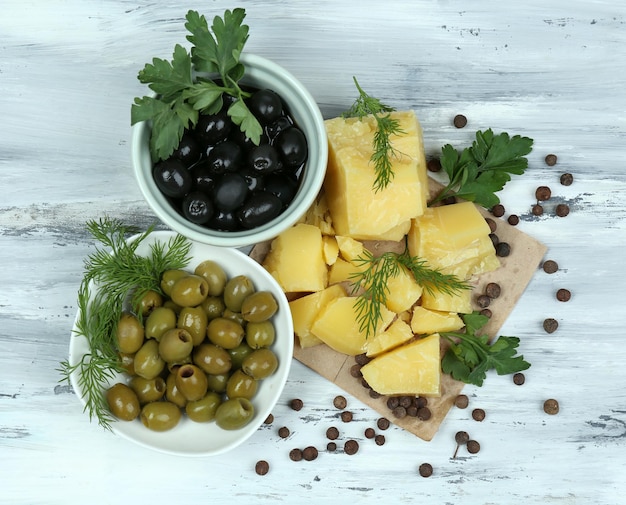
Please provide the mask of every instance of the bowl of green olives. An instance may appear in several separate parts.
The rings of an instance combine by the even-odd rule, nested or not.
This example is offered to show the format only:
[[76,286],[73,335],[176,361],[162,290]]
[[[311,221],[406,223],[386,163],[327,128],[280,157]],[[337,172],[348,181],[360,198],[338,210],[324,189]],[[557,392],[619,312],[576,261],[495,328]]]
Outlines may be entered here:
[[[97,392],[105,403],[112,431],[138,444],[161,452],[189,456],[208,456],[224,453],[244,443],[261,425],[271,412],[281,395],[289,373],[293,352],[293,325],[287,298],[271,275],[258,263],[237,249],[214,246],[187,239],[189,260],[184,268],[168,269],[159,273],[160,287],[144,292],[137,304],[125,308],[114,324],[112,343],[119,358],[118,370],[112,371]],[[85,321],[79,309],[74,325],[68,364],[75,367],[70,376],[71,384],[87,410],[92,410],[88,399],[91,378],[81,371],[80,363],[93,358],[95,351],[81,328]],[[138,256],[147,257],[157,248],[167,247],[178,234],[167,231],[154,231],[142,238],[134,251]],[[99,296],[105,288],[92,282],[91,300]]]
[[135,176],[145,200],[159,219],[171,229],[195,241],[217,246],[236,247],[250,246],[273,238],[294,224],[306,213],[320,191],[325,176],[328,154],[327,140],[323,118],[316,102],[305,86],[284,68],[272,61],[256,55],[243,53],[239,59],[246,69],[240,84],[249,96],[245,100],[247,108],[258,120],[263,130],[257,144],[250,141],[227,112],[232,100],[225,95],[222,110],[211,114],[201,113],[196,125],[184,132],[177,148],[165,159],[155,159],[150,150],[151,128],[149,120],[133,124],[132,157]]

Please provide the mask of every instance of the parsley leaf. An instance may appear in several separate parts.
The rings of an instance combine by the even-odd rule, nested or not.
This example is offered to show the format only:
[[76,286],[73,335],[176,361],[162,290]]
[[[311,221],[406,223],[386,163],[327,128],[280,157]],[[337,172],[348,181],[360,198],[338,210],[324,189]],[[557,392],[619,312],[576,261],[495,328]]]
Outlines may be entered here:
[[495,193],[503,189],[506,183],[511,180],[511,175],[522,175],[528,166],[528,161],[525,156],[531,152],[533,143],[532,139],[518,135],[511,137],[506,133],[495,135],[491,129],[476,132],[476,138],[471,147],[466,148],[460,153],[452,146],[448,144],[443,147],[440,159],[442,168],[448,176],[449,182],[429,204],[430,206],[451,196],[456,196],[476,203],[486,208],[490,208],[499,203],[499,198]]
[[465,323],[465,332],[443,332],[439,335],[451,343],[442,360],[442,371],[449,374],[455,379],[470,384],[482,386],[487,371],[493,369],[500,375],[504,375],[519,372],[529,368],[530,364],[524,360],[522,356],[516,356],[517,348],[520,341],[518,337],[500,336],[491,346],[487,335],[476,335],[478,331],[487,323],[488,318],[477,312],[461,316]]

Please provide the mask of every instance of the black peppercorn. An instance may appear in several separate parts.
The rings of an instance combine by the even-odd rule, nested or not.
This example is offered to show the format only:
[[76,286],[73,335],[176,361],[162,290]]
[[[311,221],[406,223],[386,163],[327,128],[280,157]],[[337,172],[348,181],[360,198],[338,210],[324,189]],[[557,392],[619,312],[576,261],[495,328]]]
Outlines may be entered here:
[[503,205],[501,204],[496,204],[496,205],[492,207],[491,212],[495,217],[502,217],[505,213],[505,209]]
[[345,411],[341,413],[341,418],[343,422],[347,423],[352,421],[353,417],[353,416],[352,412],[348,411]]
[[519,372],[513,375],[513,381],[515,385],[523,385],[525,382],[525,376],[523,373]]
[[375,431],[373,428],[369,427],[365,430],[364,434],[366,438],[371,439],[375,437]]
[[548,260],[544,262],[542,267],[544,271],[545,272],[549,274],[555,273],[558,269],[558,265],[555,261],[551,260]]
[[274,418],[273,414],[270,413],[267,417],[264,422],[264,424],[272,424],[273,420],[274,422]]
[[384,435],[380,434],[379,434],[375,436],[375,443],[379,446],[385,445],[384,444],[386,440]]
[[566,302],[570,300],[571,296],[571,292],[569,290],[561,288],[557,291],[556,296],[557,300],[562,302]]
[[472,417],[475,421],[482,422],[485,418],[486,415],[484,410],[482,409],[477,408],[472,411]]
[[334,452],[337,448],[337,444],[334,442],[329,442],[327,445],[327,450],[330,452]]
[[487,308],[480,310],[480,314],[486,317],[491,318],[492,316],[493,315],[491,310]]
[[553,399],[549,399],[544,402],[544,407],[543,405],[544,412],[545,412],[550,415],[556,415],[559,411],[559,405],[557,400]]
[[345,409],[347,405],[347,401],[345,397],[341,395],[339,395],[334,398],[333,403],[333,404],[337,409],[341,410]]
[[339,430],[335,427],[329,427],[326,432],[326,437],[330,440],[336,440],[339,436]]
[[369,363],[370,359],[366,354],[362,353],[355,356],[355,361],[357,364],[362,366],[368,363]]
[[269,464],[266,460],[261,460],[256,463],[255,468],[255,472],[259,475],[266,475],[269,471]]
[[573,175],[570,173],[565,173],[561,175],[560,179],[560,183],[564,186],[570,186],[573,182]]
[[313,446],[308,446],[302,451],[302,455],[305,460],[307,461],[311,461],[315,460],[318,456],[318,450]]
[[570,211],[569,206],[566,204],[558,204],[556,207],[556,215],[560,217],[564,217],[568,215]]
[[344,445],[344,449],[345,453],[349,455],[353,455],[357,453],[359,449],[359,445],[357,441],[352,439],[347,441],[346,441]]
[[494,282],[491,282],[487,284],[485,289],[485,293],[489,298],[494,299],[499,297],[501,293],[501,289],[500,285]]
[[515,226],[518,224],[519,224],[519,216],[515,214],[511,214],[507,219],[507,220],[510,225]]
[[292,461],[301,461],[303,457],[302,450],[298,448],[295,448],[290,451],[289,456]]
[[496,251],[496,255],[500,257],[506,257],[510,255],[511,249],[509,243],[505,242],[500,242],[495,247]]
[[533,215],[537,216],[541,216],[543,213],[543,207],[539,204],[535,204],[534,206],[533,204],[531,211]]
[[296,411],[300,411],[303,407],[303,401],[300,399],[292,399],[290,403],[290,407],[294,410]]
[[397,418],[404,418],[407,414],[406,410],[405,408],[401,406],[398,406],[392,410],[392,414]]
[[495,232],[497,228],[497,224],[496,221],[490,218],[485,218],[485,220],[489,226],[490,230],[491,233]]
[[429,408],[427,407],[423,407],[417,410],[417,416],[421,421],[426,421],[430,419],[432,414]]
[[290,430],[286,427],[282,426],[278,431],[278,435],[282,438],[287,438],[290,434]]
[[382,430],[386,430],[389,428],[390,424],[390,422],[388,418],[382,417],[377,420],[377,424],[378,428]]
[[399,397],[395,396],[392,396],[388,398],[386,403],[388,408],[392,410],[397,407],[398,407],[400,402]]
[[553,154],[548,154],[545,158],[545,163],[549,166],[554,166],[557,162],[557,156]]
[[428,171],[433,172],[439,172],[441,169],[441,164],[439,159],[435,158],[431,159],[427,162],[427,167]]
[[464,115],[460,114],[459,114],[454,117],[453,122],[454,126],[457,128],[462,128],[466,126],[467,124],[467,119]]
[[470,454],[475,454],[479,452],[480,450],[480,445],[477,441],[473,440],[469,440],[467,443],[467,449]]
[[537,200],[540,201],[545,201],[550,199],[551,195],[551,191],[549,187],[545,186],[539,186],[536,190],[535,195]]
[[482,308],[487,308],[490,304],[491,303],[491,299],[489,296],[485,295],[479,295],[476,300],[477,305]]
[[558,328],[558,321],[552,318],[546,318],[543,323],[543,327],[546,332],[550,334],[555,332]]
[[460,394],[462,395],[458,395],[455,399],[455,406],[458,408],[463,409],[467,408],[467,407],[469,403],[469,399],[466,395]]
[[433,468],[431,464],[427,463],[424,463],[419,466],[419,472],[420,476],[427,478],[431,476],[433,472]]

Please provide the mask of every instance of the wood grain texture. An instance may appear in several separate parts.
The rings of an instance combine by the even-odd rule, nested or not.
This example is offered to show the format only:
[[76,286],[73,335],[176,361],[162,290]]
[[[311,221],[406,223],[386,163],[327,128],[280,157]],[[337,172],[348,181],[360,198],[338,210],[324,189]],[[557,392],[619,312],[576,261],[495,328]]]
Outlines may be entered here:
[[[183,17],[190,7],[212,16],[235,6],[230,2],[115,0],[84,2],[78,0],[4,0],[0,20],[0,262],[2,269],[0,316],[0,504],[41,504],[118,503],[122,491],[126,501],[160,503],[187,501],[251,503],[417,502],[483,504],[617,504],[626,492],[626,413],[623,291],[626,279],[622,253],[626,244],[626,174],[623,169],[626,140],[626,8],[619,2],[605,0],[502,3],[489,0],[294,2],[250,0],[243,2],[251,30],[247,50],[278,61],[305,83],[328,118],[346,109],[354,98],[353,74],[367,91],[400,109],[415,108],[424,129],[427,156],[435,156],[445,142],[464,148],[478,129],[491,128],[536,139],[527,174],[509,184],[500,195],[508,213],[520,215],[519,229],[548,246],[547,258],[557,260],[560,271],[549,276],[539,269],[501,332],[520,336],[523,356],[532,363],[523,386],[514,386],[510,378],[491,374],[482,388],[466,387],[471,407],[451,410],[435,439],[428,443],[396,427],[385,431],[386,443],[378,447],[362,433],[374,425],[379,415],[354,398],[347,398],[355,420],[342,424],[331,400],[343,391],[296,361],[272,425],[261,428],[247,445],[216,459],[186,460],[147,451],[91,425],[71,389],[58,383],[57,365],[67,354],[83,260],[94,247],[84,229],[84,220],[108,214],[143,228],[158,221],[142,198],[130,168],[130,103],[146,92],[135,75],[153,56],[169,57],[175,43],[184,43]],[[325,431],[332,424],[341,430],[337,453],[321,452],[317,461],[294,463],[287,457],[291,447],[326,446]],[[482,446],[475,456],[462,449],[454,460],[454,432],[466,429]],[[541,218],[530,213],[536,186],[551,185],[553,196]],[[562,409],[556,417],[543,414],[542,403],[550,396],[559,400]],[[360,452],[350,457],[340,449],[350,437],[360,442]],[[540,327],[546,316],[559,320],[559,330],[548,335]],[[253,472],[257,459],[269,460],[271,471],[262,478]],[[568,202],[572,212],[565,218],[554,217],[554,204]],[[423,461],[433,464],[435,474],[427,480],[416,472]],[[573,291],[569,303],[558,302],[553,294],[562,286]],[[468,127],[458,130],[451,123],[457,112],[468,116]],[[471,420],[471,409],[481,407],[488,413],[482,424]],[[561,187],[558,176],[565,171],[574,174],[574,185]],[[306,407],[295,413],[287,404],[295,396],[303,399]],[[560,162],[550,168],[542,161],[547,153],[557,153]],[[277,436],[280,425],[292,430],[287,440]]]

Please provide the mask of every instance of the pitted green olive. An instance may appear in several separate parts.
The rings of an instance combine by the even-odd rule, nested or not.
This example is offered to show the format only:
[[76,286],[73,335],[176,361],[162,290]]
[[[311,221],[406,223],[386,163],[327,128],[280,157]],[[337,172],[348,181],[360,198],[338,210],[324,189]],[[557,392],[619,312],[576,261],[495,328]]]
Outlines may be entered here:
[[257,380],[251,377],[239,369],[234,372],[230,377],[227,383],[226,389],[226,393],[229,398],[241,398],[252,399],[256,393],[258,385]]
[[272,345],[275,339],[275,328],[273,324],[270,320],[267,320],[262,322],[249,322],[246,326],[246,343],[253,349],[258,349],[264,347],[268,347]]
[[218,393],[224,393],[226,390],[226,386],[229,376],[228,372],[225,374],[219,374],[213,375],[211,374],[207,375],[208,386],[208,390]]
[[166,389],[166,384],[164,379],[159,376],[152,379],[146,379],[142,377],[136,376],[130,380],[130,386],[136,394],[139,401],[142,405],[146,403],[159,400],[164,396]]
[[195,365],[202,369],[205,373],[214,375],[225,374],[229,372],[231,368],[231,357],[228,351],[214,344],[208,343],[202,343],[194,349],[192,358]]
[[206,330],[208,323],[208,316],[202,307],[183,307],[178,315],[177,326],[178,328],[185,329],[191,336],[193,341],[193,345],[197,346],[203,342],[206,337]]
[[140,414],[140,405],[136,393],[127,385],[121,383],[117,383],[108,389],[105,396],[110,410],[113,415],[120,420],[129,421],[133,420]]
[[182,307],[191,307],[200,305],[208,296],[208,283],[204,278],[193,274],[190,274],[177,280],[172,287],[170,296],[173,302]]
[[145,334],[146,338],[152,338],[158,341],[160,341],[163,334],[169,330],[176,327],[176,315],[173,309],[163,306],[154,309],[147,318],[144,323],[145,329]]
[[162,359],[168,363],[180,363],[185,361],[190,355],[193,349],[193,340],[188,331],[180,328],[173,328],[164,333],[159,344],[159,353]]
[[186,364],[177,369],[176,376],[176,386],[183,396],[189,401],[193,401],[198,400],[206,394],[208,387],[208,382],[206,374],[197,366],[190,364]]
[[222,298],[215,296],[209,296],[199,305],[205,312],[209,321],[218,317],[221,317],[226,307]]
[[242,364],[242,370],[247,374],[256,379],[263,379],[273,374],[276,370],[278,366],[278,360],[274,352],[267,348],[261,348],[256,350],[248,356],[245,359]]
[[175,314],[179,314],[182,308],[178,305],[173,302],[173,301],[169,299],[164,302],[163,307],[165,307],[172,310]]
[[135,355],[134,360],[134,368],[136,374],[146,379],[152,379],[159,375],[163,370],[165,366],[165,362],[159,354],[159,343],[152,339],[146,340],[146,341]]
[[258,291],[245,298],[242,303],[241,312],[244,319],[249,322],[261,322],[269,319],[278,311],[278,304],[273,294],[268,291]]
[[230,354],[232,366],[232,370],[235,370],[241,368],[243,362],[246,357],[253,352],[253,349],[249,346],[247,342],[244,341],[236,347],[228,350],[229,355]]
[[226,307],[234,312],[241,312],[241,309],[244,299],[251,295],[255,290],[253,283],[246,275],[239,275],[230,279],[225,286],[223,296]]
[[161,289],[166,296],[171,296],[171,292],[172,288],[176,281],[185,276],[189,275],[189,273],[183,270],[177,269],[172,270],[167,270],[162,274],[160,283]]
[[217,409],[215,419],[218,426],[226,430],[233,430],[241,428],[250,422],[254,415],[254,407],[250,400],[243,398],[235,398],[224,401]]
[[188,403],[185,408],[186,414],[192,421],[199,422],[209,422],[214,420],[217,409],[222,402],[222,399],[220,395],[214,392],[210,391],[201,399]]
[[147,317],[154,308],[159,307],[163,305],[163,298],[161,294],[153,290],[147,290],[140,299],[137,310],[143,317]]
[[141,411],[141,421],[146,427],[154,431],[160,432],[169,430],[175,427],[180,420],[182,415],[180,408],[176,405],[167,401],[158,401],[146,404]]
[[218,317],[210,321],[207,327],[207,338],[213,343],[225,349],[231,349],[238,346],[242,341],[244,337],[244,330],[242,326],[236,322],[222,317]]
[[138,351],[143,344],[144,340],[144,329],[141,323],[136,316],[130,313],[123,313],[118,323],[116,332],[117,348],[121,353],[132,354]]
[[246,322],[241,313],[231,311],[230,309],[226,308],[223,312],[222,317],[228,319],[232,320],[243,326],[244,326]]
[[129,376],[133,376],[136,375],[134,368],[134,354],[119,353],[120,364]]
[[178,367],[174,368],[166,378],[166,391],[165,396],[167,400],[173,403],[183,409],[187,403],[187,400],[178,389],[176,385],[176,371]]
[[210,260],[206,260],[198,265],[194,270],[194,274],[201,276],[206,279],[209,286],[209,296],[218,296],[222,294],[227,280],[227,275],[221,266],[215,262]]

